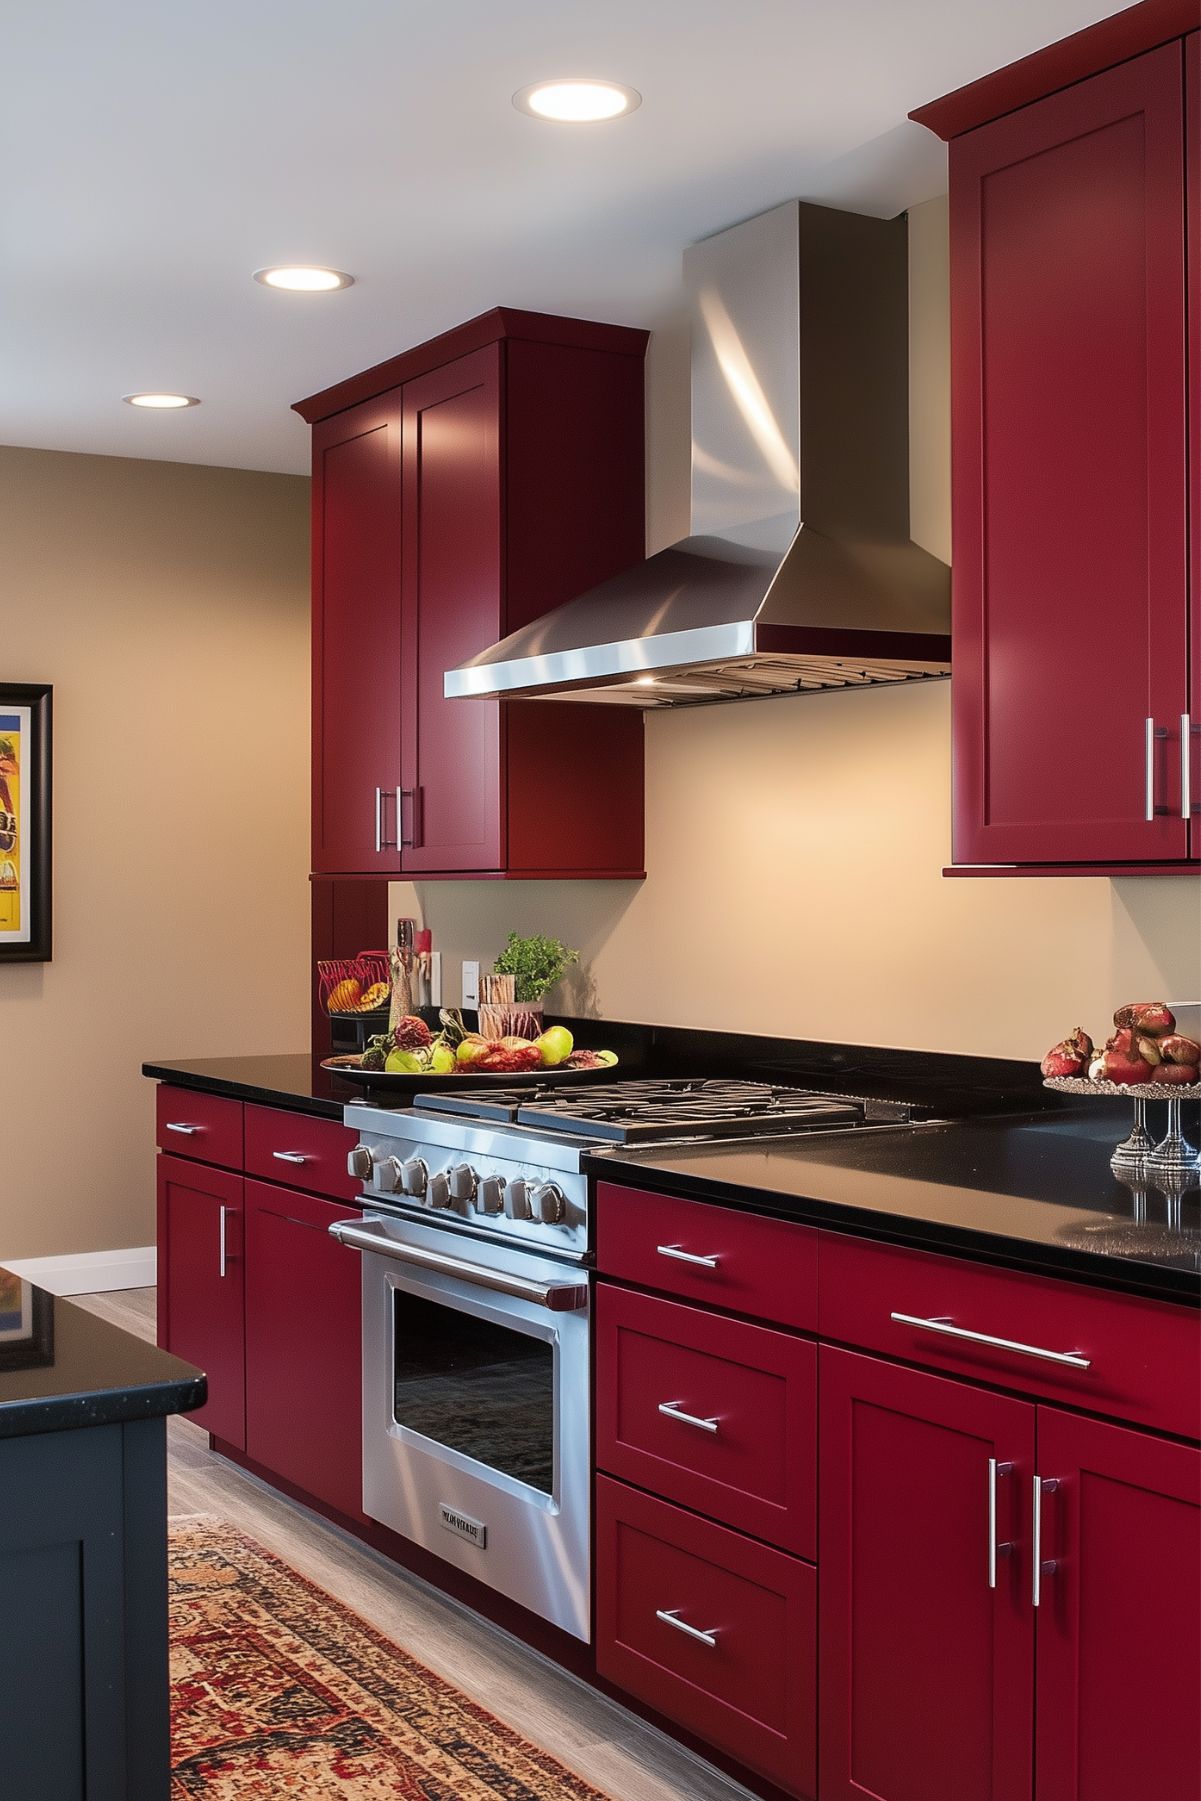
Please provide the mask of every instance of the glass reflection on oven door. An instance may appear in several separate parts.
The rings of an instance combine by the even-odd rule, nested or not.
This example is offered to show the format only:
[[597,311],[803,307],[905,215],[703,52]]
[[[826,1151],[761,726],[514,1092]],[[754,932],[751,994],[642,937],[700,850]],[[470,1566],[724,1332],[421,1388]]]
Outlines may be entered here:
[[437,1299],[394,1283],[392,1290],[393,1420],[404,1436],[414,1435],[481,1468],[483,1474],[528,1487],[551,1499],[556,1497],[556,1335],[489,1303],[472,1303],[468,1312],[440,1292]]

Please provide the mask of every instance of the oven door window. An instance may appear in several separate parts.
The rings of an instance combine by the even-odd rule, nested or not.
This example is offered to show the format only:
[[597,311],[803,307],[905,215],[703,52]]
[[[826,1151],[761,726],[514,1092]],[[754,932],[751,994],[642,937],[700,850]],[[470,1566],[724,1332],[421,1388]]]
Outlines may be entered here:
[[393,1290],[394,1416],[396,1424],[551,1496],[554,1492],[554,1344],[495,1320],[481,1317],[399,1288]]

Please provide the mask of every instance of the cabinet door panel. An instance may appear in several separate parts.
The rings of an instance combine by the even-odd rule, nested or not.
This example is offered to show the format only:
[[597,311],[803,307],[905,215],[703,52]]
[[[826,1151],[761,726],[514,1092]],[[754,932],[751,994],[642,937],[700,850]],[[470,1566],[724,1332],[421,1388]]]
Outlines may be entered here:
[[246,1450],[249,1456],[315,1497],[355,1518],[361,1514],[361,1261],[328,1236],[328,1226],[336,1220],[359,1218],[359,1211],[256,1181],[246,1182]]
[[1187,219],[1189,284],[1189,346],[1188,363],[1190,538],[1190,636],[1191,640],[1190,707],[1193,728],[1187,752],[1191,776],[1192,804],[1190,843],[1192,857],[1201,860],[1201,31],[1193,31],[1185,41]]
[[[1170,44],[965,135],[951,149],[955,586],[954,619],[955,857],[958,862],[1093,862],[1185,858],[1188,833],[1180,811],[1179,731],[1186,700],[1185,313],[1181,48]],[[1168,735],[1154,747],[1156,818],[1145,820],[1145,720]]]
[[404,735],[404,756],[401,866],[407,872],[497,869],[504,862],[500,704],[491,700],[446,700],[443,690],[444,672],[498,639],[501,622],[500,354],[494,345],[406,385],[404,392]]
[[399,390],[334,417],[314,428],[313,450],[313,869],[320,872],[385,873],[399,869],[396,793],[401,781],[400,730],[400,600],[401,432]]
[[[1029,1801],[1033,1721],[1033,1618],[1020,1498],[1029,1494],[1034,1444],[1034,1407],[983,1390],[824,1346],[819,1353],[820,1441],[820,1792],[824,1801]],[[997,1481],[998,1540],[1018,1547],[997,1560],[997,1587],[988,1582],[989,1458],[1012,1465]]]
[[208,1377],[208,1401],[189,1416],[192,1421],[236,1447],[244,1447],[243,1222],[243,1182],[241,1176],[159,1154],[158,1165],[159,1344],[202,1369]]
[[1056,1565],[1043,1579],[1037,1630],[1037,1720],[1036,1789],[1040,1801],[1127,1801],[1138,1795],[1160,1801],[1197,1801],[1201,1782],[1201,1450],[1042,1407],[1038,1413],[1038,1466],[1042,1479],[1058,1479],[1060,1487],[1043,1497],[1043,1556]]

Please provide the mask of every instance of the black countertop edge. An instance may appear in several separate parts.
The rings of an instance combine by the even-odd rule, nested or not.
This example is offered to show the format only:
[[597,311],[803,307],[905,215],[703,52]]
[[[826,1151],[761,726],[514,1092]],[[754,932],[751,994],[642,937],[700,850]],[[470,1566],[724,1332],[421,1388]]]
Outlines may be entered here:
[[142,1075],[173,1086],[250,1103],[341,1121],[346,1106],[367,1098],[363,1088],[340,1080],[320,1067],[318,1062],[302,1052],[271,1055],[142,1064]]
[[657,1170],[651,1161],[609,1153],[584,1156],[583,1167],[591,1179],[642,1188],[679,1199],[705,1202],[739,1211],[793,1220],[799,1224],[907,1248],[957,1256],[974,1262],[1067,1280],[1160,1301],[1169,1301],[1201,1310],[1201,1281],[1195,1272],[1178,1268],[1153,1266],[950,1223],[939,1223],[836,1201],[802,1197]]
[[24,1332],[18,1337],[11,1328],[0,1350],[0,1439],[151,1419],[190,1411],[202,1405],[207,1397],[207,1377],[192,1365],[27,1281],[20,1281],[16,1294],[10,1293],[12,1273],[1,1269],[3,1305],[20,1314]]

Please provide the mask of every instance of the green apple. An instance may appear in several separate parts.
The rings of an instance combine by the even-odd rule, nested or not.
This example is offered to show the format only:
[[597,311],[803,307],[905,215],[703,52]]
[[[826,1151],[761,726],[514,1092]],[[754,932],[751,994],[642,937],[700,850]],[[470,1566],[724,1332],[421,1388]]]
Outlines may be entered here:
[[618,1057],[616,1053],[608,1050],[602,1050],[596,1053],[602,1065],[608,1067],[615,1066],[618,1062]]
[[460,1065],[467,1066],[475,1062],[487,1047],[488,1041],[478,1035],[470,1035],[462,1040],[458,1046],[456,1054],[457,1060]]
[[445,1074],[452,1073],[456,1067],[456,1054],[446,1043],[435,1043],[430,1054],[430,1069],[433,1074]]
[[388,1056],[385,1063],[385,1071],[389,1073],[401,1073],[418,1074],[425,1073],[425,1063],[412,1051],[394,1049]]
[[543,1032],[541,1036],[535,1041],[544,1067],[556,1067],[565,1062],[572,1053],[574,1046],[572,1034],[563,1026],[552,1026]]

